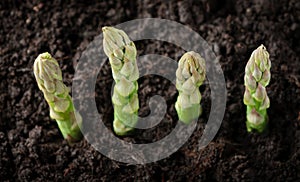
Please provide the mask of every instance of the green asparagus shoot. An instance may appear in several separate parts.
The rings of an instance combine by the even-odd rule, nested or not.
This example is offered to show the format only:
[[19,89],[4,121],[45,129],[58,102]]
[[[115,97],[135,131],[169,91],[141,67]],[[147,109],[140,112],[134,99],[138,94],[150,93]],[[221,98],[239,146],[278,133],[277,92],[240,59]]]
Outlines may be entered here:
[[264,131],[267,125],[268,120],[267,109],[270,105],[270,101],[266,91],[266,86],[269,84],[271,76],[270,72],[271,64],[269,57],[269,54],[263,44],[254,50],[246,66],[244,80],[245,90],[243,102],[247,107],[246,115],[247,121],[246,120],[247,131],[251,133],[254,129],[260,133]]
[[[50,118],[55,119],[62,134],[65,139],[70,143],[78,141],[83,137],[80,131],[80,128],[82,120],[80,114],[75,111],[72,100],[71,96],[69,95],[70,89],[63,83],[62,78],[62,73],[58,63],[49,53],[43,53],[38,56],[35,61],[33,68],[35,77],[39,88],[43,93],[44,97],[48,104],[50,108]],[[78,121],[75,121],[77,117]]]
[[135,126],[137,122],[138,118],[138,114],[139,104],[137,91],[138,87],[137,79],[139,78],[139,73],[137,65],[136,60],[137,53],[135,45],[129,38],[124,31],[111,27],[103,27],[102,29],[104,36],[103,45],[105,53],[109,59],[115,84],[113,92],[112,101],[114,108],[114,117],[113,126],[114,130],[117,135],[125,135],[129,132],[133,130],[133,126]]
[[198,118],[202,113],[202,108],[200,104],[201,98],[201,94],[199,88],[202,84],[205,79],[206,74],[206,70],[205,61],[198,53],[192,51],[184,54],[179,61],[178,65],[178,69],[176,71],[176,87],[179,93],[175,106],[179,119],[180,120],[185,123],[188,124],[193,120]]

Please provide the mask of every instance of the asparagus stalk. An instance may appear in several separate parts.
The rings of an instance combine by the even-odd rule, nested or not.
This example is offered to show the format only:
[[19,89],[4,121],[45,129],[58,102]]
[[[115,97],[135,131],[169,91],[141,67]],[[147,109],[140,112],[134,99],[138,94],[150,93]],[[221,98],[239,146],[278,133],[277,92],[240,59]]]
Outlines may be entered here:
[[[83,137],[80,131],[80,126],[82,121],[81,117],[79,113],[75,111],[72,100],[71,96],[69,94],[70,90],[62,81],[62,73],[60,69],[57,61],[48,53],[43,53],[38,56],[35,61],[33,66],[34,72],[35,77],[39,88],[43,93],[46,100],[50,108],[50,118],[55,119],[61,132],[63,136],[67,141],[71,143],[79,140]],[[78,119],[77,123],[76,120],[75,113]]]
[[205,60],[197,53],[192,51],[184,54],[179,61],[178,65],[178,69],[176,71],[176,88],[178,89],[179,93],[177,100],[175,104],[175,108],[178,114],[179,120],[187,124],[188,124],[193,120],[199,117],[202,112],[202,108],[200,104],[201,99],[201,95],[199,89],[205,79],[206,71]]
[[247,121],[246,120],[247,131],[250,132],[256,129],[260,133],[264,131],[267,125],[268,120],[267,109],[270,105],[270,101],[266,91],[266,86],[269,84],[271,76],[270,72],[271,64],[269,57],[269,54],[263,44],[254,50],[246,66],[244,80],[245,90],[243,102],[247,107],[246,115]]
[[102,29],[104,36],[103,45],[105,53],[109,59],[112,70],[113,77],[115,81],[114,91],[113,93],[112,100],[114,107],[114,116],[113,127],[116,134],[120,135],[124,135],[133,130],[133,128],[136,124],[138,119],[138,112],[139,106],[137,90],[138,90],[138,85],[137,80],[139,76],[139,73],[136,61],[136,57],[137,53],[135,45],[129,38],[124,31],[111,27],[103,27]]

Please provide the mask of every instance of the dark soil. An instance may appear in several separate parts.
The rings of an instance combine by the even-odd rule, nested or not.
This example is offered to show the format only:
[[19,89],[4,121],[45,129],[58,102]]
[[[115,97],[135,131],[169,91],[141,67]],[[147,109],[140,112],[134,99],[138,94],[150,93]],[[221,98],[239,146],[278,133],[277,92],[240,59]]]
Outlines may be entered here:
[[[16,0],[0,0],[0,112],[0,181],[43,181],[47,180],[66,181],[185,181],[300,181],[300,64],[299,60],[300,50],[300,2],[296,0],[262,0],[246,1],[242,0],[206,1],[168,1],[164,0],[126,1],[88,2],[83,0],[66,1],[56,0],[52,2],[44,0],[23,2]],[[144,17],[156,17],[174,20],[190,27],[201,35],[212,47],[219,57],[227,85],[227,107],[222,125],[216,137],[206,148],[199,150],[198,143],[209,115],[210,95],[208,84],[200,88],[203,95],[202,103],[204,111],[195,131],[188,141],[178,151],[167,158],[157,162],[144,165],[129,165],[111,160],[98,152],[85,140],[70,146],[63,138],[55,122],[49,118],[49,108],[37,86],[32,70],[33,63],[38,54],[47,51],[60,61],[65,83],[71,86],[74,75],[74,67],[88,44],[101,32],[101,27],[107,25],[116,25],[125,21]],[[244,68],[252,51],[262,43],[267,47],[272,63],[272,78],[267,90],[271,101],[271,106],[268,110],[270,122],[268,132],[264,134],[247,133],[245,126],[245,107],[242,101],[244,88],[243,83]],[[159,94],[167,99],[168,111],[163,122],[155,128],[148,131],[138,131],[138,136],[122,138],[136,143],[147,143],[158,140],[170,132],[178,120],[174,107],[177,94],[175,87],[165,79],[155,76],[147,76],[139,80],[140,87],[139,94],[141,102],[140,115],[146,115],[149,111],[147,100],[154,94]],[[113,110],[110,99],[110,87],[106,86],[113,82],[108,63],[99,75],[96,87],[96,95],[98,110],[106,114],[105,125],[111,128]],[[162,54],[178,60],[184,51],[169,44],[157,41],[140,41],[136,43],[140,55],[152,53]]]

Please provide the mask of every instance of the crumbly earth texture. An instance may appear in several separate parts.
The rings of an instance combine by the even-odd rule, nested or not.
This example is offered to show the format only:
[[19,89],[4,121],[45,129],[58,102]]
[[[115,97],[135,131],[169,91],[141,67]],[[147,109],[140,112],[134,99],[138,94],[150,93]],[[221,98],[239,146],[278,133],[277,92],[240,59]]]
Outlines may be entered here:
[[[113,181],[187,181],[295,181],[299,180],[300,152],[299,148],[300,142],[300,59],[300,29],[299,20],[300,2],[296,0],[278,0],[272,1],[262,0],[248,1],[240,0],[208,1],[204,0],[178,1],[149,0],[141,1],[119,1],[111,0],[90,2],[79,0],[62,1],[58,0],[53,1],[37,0],[24,2],[4,0],[0,2],[0,112],[0,181],[43,181],[47,180],[64,181],[98,181],[102,180]],[[49,109],[35,81],[32,69],[33,62],[39,53],[49,52],[58,60],[63,73],[63,80],[66,85],[71,86],[75,67],[82,53],[90,42],[101,33],[101,27],[115,25],[125,21],[144,17],[155,17],[173,20],[188,26],[200,34],[211,46],[218,57],[225,76],[227,89],[227,105],[222,125],[213,141],[203,149],[199,149],[198,142],[202,135],[211,107],[209,83],[201,86],[203,112],[194,132],[187,142],[176,152],[167,158],[160,161],[144,165],[129,165],[111,160],[98,152],[85,140],[70,146],[62,137],[55,122],[49,118]],[[272,78],[267,90],[270,101],[268,130],[265,134],[248,133],[245,126],[246,116],[246,109],[243,103],[243,95],[244,91],[243,78],[245,67],[252,51],[261,44],[265,45],[270,54]],[[148,101],[154,95],[158,94],[165,98],[167,105],[167,112],[163,121],[155,127],[145,131],[138,129],[134,135],[120,138],[133,143],[149,143],[159,140],[171,132],[178,120],[174,106],[178,94],[175,87],[170,81],[156,75],[149,75],[138,79],[140,107],[139,116],[146,116],[150,112]],[[110,98],[112,78],[109,62],[106,63],[98,76],[95,92],[96,102],[99,112],[104,114],[104,123],[112,132],[113,110]],[[184,50],[165,42],[144,40],[135,42],[139,55],[150,53],[164,55],[177,60],[184,54]],[[150,68],[154,63],[150,61],[146,65]]]

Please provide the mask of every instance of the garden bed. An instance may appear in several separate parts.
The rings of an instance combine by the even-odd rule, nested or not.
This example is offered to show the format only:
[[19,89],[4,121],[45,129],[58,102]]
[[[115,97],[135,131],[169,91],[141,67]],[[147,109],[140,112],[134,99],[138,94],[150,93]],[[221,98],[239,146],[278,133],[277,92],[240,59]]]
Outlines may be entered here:
[[[117,1],[95,2],[88,4],[84,1],[37,1],[21,3],[7,0],[0,2],[1,27],[0,32],[0,142],[0,180],[41,181],[47,180],[79,181],[103,180],[114,181],[155,181],[211,180],[224,181],[299,181],[300,109],[300,45],[300,30],[299,19],[300,3],[296,0],[279,0],[233,1],[227,0],[220,4],[215,1],[192,1],[188,3],[184,1]],[[49,118],[49,108],[37,86],[32,70],[33,63],[38,54],[47,51],[53,55],[59,62],[63,72],[64,82],[71,87],[74,74],[74,68],[86,47],[101,31],[101,27],[108,25],[115,25],[129,20],[147,17],[154,17],[173,20],[188,26],[201,35],[212,47],[218,57],[225,76],[227,91],[227,103],[224,119],[218,133],[212,142],[205,149],[199,149],[198,145],[210,111],[210,90],[208,85],[201,86],[203,112],[195,131],[186,143],[176,152],[167,158],[157,162],[143,165],[129,165],[112,160],[99,153],[85,140],[71,146],[64,140],[55,122]],[[244,69],[252,51],[263,43],[269,52],[272,65],[271,70],[272,78],[267,90],[271,103],[268,113],[269,117],[269,128],[265,134],[247,133],[245,123],[245,107],[243,103],[244,83]],[[168,106],[164,121],[154,128],[146,131],[137,131],[137,135],[121,139],[135,143],[147,143],[159,140],[172,130],[178,119],[174,106],[178,94],[175,87],[170,81],[158,76],[146,76],[139,79],[140,116],[145,116],[150,112],[146,102],[153,94],[159,94],[165,98]],[[111,130],[113,111],[110,95],[112,77],[108,61],[99,74],[96,86],[95,95],[98,111],[105,114],[104,124]],[[148,40],[136,42],[139,55],[154,53],[165,55],[178,61],[184,51],[166,42]]]

